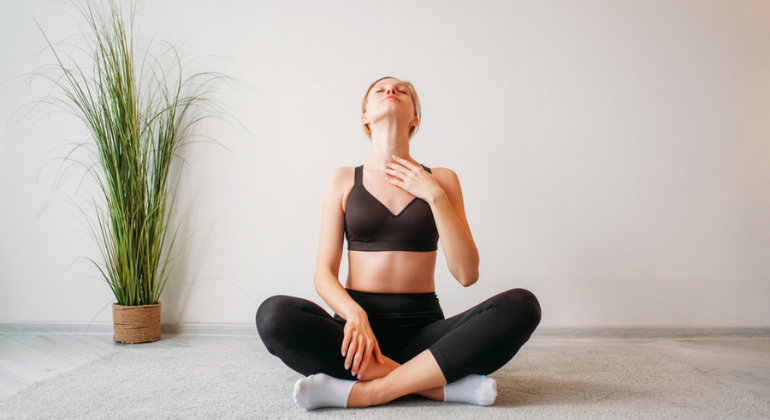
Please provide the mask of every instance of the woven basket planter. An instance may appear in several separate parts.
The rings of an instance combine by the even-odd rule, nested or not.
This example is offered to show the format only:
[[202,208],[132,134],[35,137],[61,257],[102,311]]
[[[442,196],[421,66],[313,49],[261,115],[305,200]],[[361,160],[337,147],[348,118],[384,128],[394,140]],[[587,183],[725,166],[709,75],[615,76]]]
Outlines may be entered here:
[[156,305],[126,306],[113,304],[114,341],[122,343],[129,344],[158,341],[160,338],[161,316],[161,304],[159,301]]

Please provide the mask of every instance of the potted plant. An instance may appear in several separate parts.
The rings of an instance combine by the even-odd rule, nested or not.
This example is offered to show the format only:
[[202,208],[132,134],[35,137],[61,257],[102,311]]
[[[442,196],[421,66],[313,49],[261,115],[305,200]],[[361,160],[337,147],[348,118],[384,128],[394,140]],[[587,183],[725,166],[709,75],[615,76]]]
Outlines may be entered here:
[[[174,188],[179,172],[172,173],[171,167],[180,147],[190,140],[191,129],[209,114],[211,86],[222,75],[206,72],[184,77],[182,60],[173,45],[153,42],[139,50],[135,45],[134,30],[136,11],[132,1],[127,19],[117,0],[86,0],[74,5],[86,23],[83,35],[87,46],[72,51],[84,51],[86,55],[77,58],[46,38],[55,59],[53,68],[38,74],[53,82],[61,94],[54,97],[58,103],[79,117],[89,132],[96,159],[87,169],[95,178],[103,194],[95,201],[96,220],[89,221],[104,261],[93,261],[110,287],[117,301],[113,306],[114,340],[123,343],[153,342],[160,338],[160,298],[172,267],[172,251],[179,226],[171,226],[171,216],[174,205]],[[159,53],[151,53],[160,46]]]

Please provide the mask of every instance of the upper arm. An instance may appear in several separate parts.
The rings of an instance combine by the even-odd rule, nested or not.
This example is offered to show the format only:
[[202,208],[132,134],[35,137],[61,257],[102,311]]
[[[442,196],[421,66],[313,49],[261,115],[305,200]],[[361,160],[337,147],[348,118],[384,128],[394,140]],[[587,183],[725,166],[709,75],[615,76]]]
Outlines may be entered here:
[[342,167],[332,172],[328,179],[323,198],[321,226],[317,257],[316,274],[321,270],[330,270],[336,277],[338,274],[343,250],[344,222],[344,201],[352,187],[353,181],[353,168]]
[[470,227],[466,217],[464,206],[464,201],[459,179],[455,172],[447,168],[434,168],[433,171],[435,177],[439,184],[446,193],[452,207],[459,220],[468,233],[472,238]]

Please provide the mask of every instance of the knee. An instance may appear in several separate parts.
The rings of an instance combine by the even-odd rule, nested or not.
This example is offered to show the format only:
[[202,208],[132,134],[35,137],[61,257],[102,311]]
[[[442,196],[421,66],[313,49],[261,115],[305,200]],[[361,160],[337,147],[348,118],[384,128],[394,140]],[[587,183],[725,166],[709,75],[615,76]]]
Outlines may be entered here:
[[530,324],[531,331],[534,331],[541,319],[541,308],[538,300],[533,293],[525,289],[517,288],[503,292],[500,296],[505,302],[509,303],[511,308],[515,311],[515,316],[526,323]]
[[286,314],[288,307],[291,303],[292,297],[279,295],[273,296],[265,300],[260,306],[256,314],[256,324],[258,332],[263,341],[276,336],[282,328],[280,326],[282,318],[281,314]]

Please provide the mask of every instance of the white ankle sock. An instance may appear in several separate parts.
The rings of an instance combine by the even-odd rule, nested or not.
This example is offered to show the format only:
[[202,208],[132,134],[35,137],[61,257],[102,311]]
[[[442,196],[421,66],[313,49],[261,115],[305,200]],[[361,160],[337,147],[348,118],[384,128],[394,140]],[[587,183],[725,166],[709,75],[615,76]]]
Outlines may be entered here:
[[332,377],[322,373],[299,379],[295,384],[293,396],[295,403],[307,410],[311,410],[324,407],[339,407],[343,408],[347,407],[348,398],[355,381],[344,380]]
[[487,406],[493,404],[497,395],[497,384],[495,380],[489,377],[481,375],[470,375],[450,384],[444,385],[444,402],[459,402],[471,404]]

